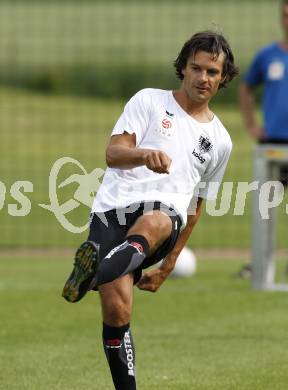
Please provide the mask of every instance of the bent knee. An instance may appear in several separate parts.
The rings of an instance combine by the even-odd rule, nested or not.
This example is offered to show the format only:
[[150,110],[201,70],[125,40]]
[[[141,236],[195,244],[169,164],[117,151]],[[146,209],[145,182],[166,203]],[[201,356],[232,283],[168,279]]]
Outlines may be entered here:
[[171,219],[166,215],[155,211],[153,215],[145,215],[141,216],[128,232],[128,234],[142,234],[148,241],[153,246],[158,244],[162,242],[168,238],[171,233],[172,225]]

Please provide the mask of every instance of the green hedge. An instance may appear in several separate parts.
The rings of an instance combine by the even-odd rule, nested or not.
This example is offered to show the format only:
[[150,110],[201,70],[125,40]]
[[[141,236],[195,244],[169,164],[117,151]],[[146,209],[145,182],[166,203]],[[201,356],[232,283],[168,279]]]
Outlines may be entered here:
[[[128,98],[140,89],[150,87],[168,89],[173,89],[179,87],[179,81],[174,73],[172,66],[166,68],[154,66],[141,66],[129,66],[119,66],[91,67],[93,66],[62,67],[42,69],[24,68],[19,69],[5,68],[0,69],[0,85],[11,86],[24,89],[40,91],[44,93],[55,94],[62,94],[86,96],[92,96],[104,98]],[[221,90],[218,95],[217,100],[224,103],[235,103],[237,99],[237,90],[240,77],[237,78],[225,91]]]

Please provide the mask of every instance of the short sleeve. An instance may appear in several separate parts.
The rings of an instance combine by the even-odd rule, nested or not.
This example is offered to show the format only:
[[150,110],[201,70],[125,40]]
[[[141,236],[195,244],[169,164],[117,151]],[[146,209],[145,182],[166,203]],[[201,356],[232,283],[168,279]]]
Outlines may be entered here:
[[115,135],[122,134],[125,132],[131,134],[135,133],[136,137],[136,146],[139,144],[148,128],[150,112],[151,102],[151,98],[148,90],[144,89],[135,94],[128,102],[125,107],[123,112],[116,123],[111,135]]
[[263,62],[263,53],[261,50],[255,57],[252,62],[247,72],[244,77],[244,81],[250,86],[252,87],[257,85],[263,82],[264,81]]
[[222,149],[222,153],[219,153],[218,158],[211,161],[210,165],[207,170],[204,174],[200,182],[197,187],[196,193],[198,197],[203,198],[209,200],[216,200],[217,196],[227,165],[231,153],[232,147],[232,143],[230,139]]

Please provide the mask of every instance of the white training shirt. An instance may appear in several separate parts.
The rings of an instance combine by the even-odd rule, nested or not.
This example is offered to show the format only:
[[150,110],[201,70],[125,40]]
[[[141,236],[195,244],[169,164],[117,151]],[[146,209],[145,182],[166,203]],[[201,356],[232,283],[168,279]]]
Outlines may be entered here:
[[141,90],[132,97],[125,107],[113,130],[112,135],[125,133],[136,134],[136,147],[147,149],[162,150],[172,159],[169,174],[156,174],[145,166],[136,167],[132,169],[123,169],[107,168],[104,177],[93,204],[92,212],[103,212],[113,209],[126,207],[144,201],[160,201],[168,206],[172,206],[179,214],[185,227],[187,218],[188,207],[192,198],[197,196],[205,199],[216,199],[218,190],[222,180],[232,147],[231,139],[228,133],[216,115],[209,123],[200,123],[184,111],[175,99],[171,91],[148,88]]

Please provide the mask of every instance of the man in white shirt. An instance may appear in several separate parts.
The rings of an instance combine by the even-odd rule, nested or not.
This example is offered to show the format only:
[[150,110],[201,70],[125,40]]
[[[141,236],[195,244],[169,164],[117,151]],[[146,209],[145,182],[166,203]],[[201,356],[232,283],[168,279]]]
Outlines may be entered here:
[[[133,283],[143,290],[156,292],[174,267],[177,259],[200,215],[202,199],[215,199],[226,168],[232,146],[230,137],[218,118],[209,108],[209,102],[215,94],[238,74],[230,46],[222,35],[208,30],[195,34],[185,43],[174,64],[182,86],[176,91],[149,89],[141,90],[128,102],[114,128],[106,153],[107,169],[101,186],[92,207],[90,230],[88,240],[82,244],[76,253],[74,268],[63,289],[63,297],[70,302],[77,302],[91,289],[98,289],[101,299],[103,318],[103,344],[116,390],[136,390],[135,371],[135,350],[129,324],[131,316],[133,299]],[[150,270],[141,276],[142,270],[157,262],[164,259],[159,268]]]

